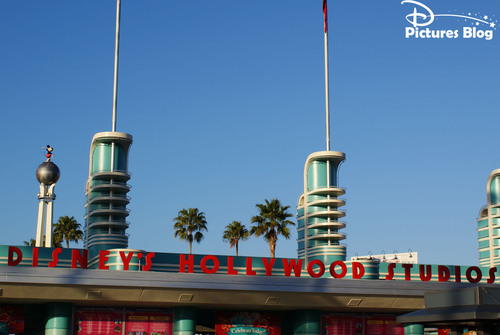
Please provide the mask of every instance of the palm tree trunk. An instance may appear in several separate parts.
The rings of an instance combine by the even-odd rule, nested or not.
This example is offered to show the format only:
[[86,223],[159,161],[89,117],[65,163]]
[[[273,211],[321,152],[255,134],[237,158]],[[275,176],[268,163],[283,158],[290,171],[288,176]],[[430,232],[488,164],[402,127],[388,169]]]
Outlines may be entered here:
[[238,241],[235,246],[236,252],[236,256],[238,256]]
[[192,243],[193,242],[189,241],[189,254],[192,254]]
[[276,236],[272,236],[269,240],[270,251],[271,253],[271,258],[275,258],[275,254],[276,248],[277,239]]

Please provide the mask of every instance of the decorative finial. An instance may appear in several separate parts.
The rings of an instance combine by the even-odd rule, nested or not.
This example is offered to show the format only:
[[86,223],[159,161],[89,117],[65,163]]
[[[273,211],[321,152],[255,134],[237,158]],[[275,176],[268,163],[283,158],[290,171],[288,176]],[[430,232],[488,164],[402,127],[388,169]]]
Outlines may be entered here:
[[50,162],[53,155],[52,153],[53,149],[50,145],[48,145],[45,147],[42,148],[45,149],[47,151],[46,156],[46,162]]

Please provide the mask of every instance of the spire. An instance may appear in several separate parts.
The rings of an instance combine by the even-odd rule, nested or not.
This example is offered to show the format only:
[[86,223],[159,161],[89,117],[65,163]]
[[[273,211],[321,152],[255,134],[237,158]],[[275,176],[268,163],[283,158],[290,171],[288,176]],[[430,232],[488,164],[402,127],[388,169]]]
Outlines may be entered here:
[[114,79],[113,98],[113,102],[112,125],[112,132],[116,132],[117,101],[118,79],[118,72],[119,50],[119,46],[120,26],[121,4],[121,0],[117,0],[116,17],[116,24],[115,45],[115,49],[114,72]]
[[328,27],[327,4],[327,0],[323,0],[324,24],[324,42],[325,64],[325,98],[326,120],[326,150],[330,152],[330,122],[329,101],[329,79],[328,75],[329,71],[328,64]]

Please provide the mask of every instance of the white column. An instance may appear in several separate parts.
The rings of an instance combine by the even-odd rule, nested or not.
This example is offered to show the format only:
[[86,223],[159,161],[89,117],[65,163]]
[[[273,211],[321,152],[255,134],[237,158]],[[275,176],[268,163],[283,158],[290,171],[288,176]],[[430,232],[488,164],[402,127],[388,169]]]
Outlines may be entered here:
[[40,185],[40,193],[38,194],[39,202],[39,206],[37,222],[36,243],[36,247],[41,247],[43,243],[43,232],[45,228],[45,202],[43,198],[45,197],[46,191],[46,187],[42,182]]
[[52,184],[49,188],[47,195],[48,198],[46,203],[47,205],[47,213],[45,226],[46,230],[46,234],[45,247],[53,247],[52,238],[53,214],[53,210],[54,194],[53,192],[56,184]]

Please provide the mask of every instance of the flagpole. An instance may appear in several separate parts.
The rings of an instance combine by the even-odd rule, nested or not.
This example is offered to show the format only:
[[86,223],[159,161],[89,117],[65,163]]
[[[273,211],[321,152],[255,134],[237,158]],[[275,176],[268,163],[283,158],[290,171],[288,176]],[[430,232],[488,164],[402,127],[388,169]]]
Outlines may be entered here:
[[328,75],[329,71],[328,66],[328,37],[327,4],[327,0],[323,0],[324,24],[324,44],[325,66],[325,92],[326,126],[326,145],[327,151],[330,151],[330,129],[329,96],[329,79]]
[[114,76],[113,99],[113,103],[112,126],[112,131],[115,132],[116,130],[116,124],[117,104],[117,100],[118,78],[118,70],[119,48],[120,22],[121,6],[121,0],[117,0],[116,15],[116,25],[115,44],[115,48],[114,71]]

